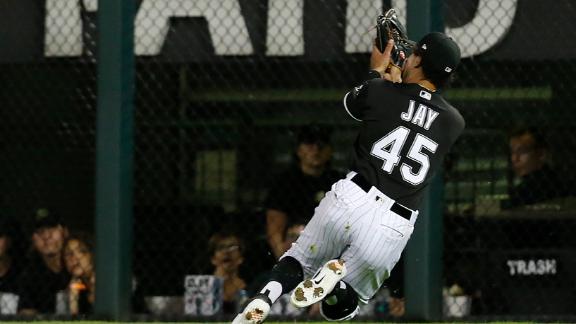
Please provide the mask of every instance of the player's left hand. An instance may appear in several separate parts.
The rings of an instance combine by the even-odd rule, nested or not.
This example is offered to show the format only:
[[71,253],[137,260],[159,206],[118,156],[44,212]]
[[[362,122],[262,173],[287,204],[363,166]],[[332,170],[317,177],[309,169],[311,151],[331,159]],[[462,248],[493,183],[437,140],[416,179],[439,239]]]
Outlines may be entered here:
[[398,83],[402,82],[401,77],[401,68],[391,63],[391,53],[394,47],[394,42],[391,38],[387,44],[385,49],[383,53],[379,51],[378,47],[375,44],[372,49],[370,64],[372,70],[378,71],[383,78],[390,81]]

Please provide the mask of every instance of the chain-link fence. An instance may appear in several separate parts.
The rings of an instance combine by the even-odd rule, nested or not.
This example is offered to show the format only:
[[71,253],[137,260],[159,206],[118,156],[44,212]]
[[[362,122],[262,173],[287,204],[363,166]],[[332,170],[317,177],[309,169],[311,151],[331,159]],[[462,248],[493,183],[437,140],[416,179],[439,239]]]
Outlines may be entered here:
[[[313,207],[307,206],[330,187],[328,180],[346,171],[348,155],[358,125],[342,110],[342,95],[364,77],[368,66],[374,20],[382,7],[396,7],[405,23],[406,1],[326,0],[146,0],[136,1],[134,50],[136,57],[134,223],[135,313],[170,316],[198,316],[214,314],[207,297],[196,296],[217,283],[223,272],[233,274],[237,267],[239,280],[223,281],[223,308],[215,314],[235,314],[240,290],[252,291],[283,245],[270,246],[266,228],[270,210],[286,214],[290,226],[310,218]],[[557,1],[552,5],[536,0],[447,0],[442,3],[446,32],[460,44],[464,58],[446,98],[463,112],[468,127],[447,160],[445,169],[444,262],[444,317],[574,315],[576,242],[570,232],[576,219],[569,179],[573,178],[572,91],[575,83],[570,77],[576,70],[573,28],[576,9],[571,1]],[[19,236],[34,251],[41,231],[61,223],[72,232],[93,232],[96,92],[96,50],[98,1],[94,0],[7,0],[0,2],[0,87],[1,215],[18,221],[21,227],[3,224],[1,234]],[[329,172],[319,181],[303,186],[297,155],[300,143],[322,142],[321,148],[332,148]],[[397,316],[388,302],[390,292],[386,290],[361,314],[370,318]],[[31,251],[27,267],[24,263],[25,248],[8,252],[25,277],[36,260]],[[48,305],[36,306],[40,312],[71,312],[57,308],[56,297]],[[67,289],[70,277],[62,274],[54,291]],[[1,302],[20,292],[4,287]],[[321,124],[321,129],[301,133],[302,125]],[[285,306],[277,314],[304,316]],[[89,312],[92,295],[84,293],[84,310]],[[2,304],[2,315],[16,310]],[[281,232],[282,239],[289,239],[292,234]],[[528,132],[511,132],[524,126]],[[91,241],[81,236],[76,241]]]
[[[494,44],[484,52],[463,61],[456,84],[449,96],[462,111],[467,121],[467,130],[448,161],[446,174],[445,257],[445,284],[447,289],[448,315],[561,315],[574,314],[571,301],[575,298],[574,253],[575,242],[569,230],[575,221],[570,180],[575,175],[570,166],[574,163],[571,109],[570,89],[574,86],[569,76],[574,68],[573,54],[553,49],[568,41],[566,13],[575,11],[573,4],[566,2],[550,8],[537,1],[478,1],[478,8],[471,2],[451,6],[447,13],[448,25],[461,26],[476,9],[476,15],[471,21],[484,17],[485,24],[460,27],[461,46],[472,51]],[[538,40],[545,40],[551,47],[534,45],[542,43]],[[544,26],[535,26],[532,21],[542,21]]]

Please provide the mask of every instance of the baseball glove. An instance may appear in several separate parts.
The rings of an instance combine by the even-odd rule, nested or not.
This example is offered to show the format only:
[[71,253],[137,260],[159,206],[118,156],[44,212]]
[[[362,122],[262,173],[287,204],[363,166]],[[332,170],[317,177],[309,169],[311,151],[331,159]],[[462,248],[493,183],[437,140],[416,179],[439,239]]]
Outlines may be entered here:
[[410,40],[409,39],[405,28],[399,20],[394,9],[390,9],[384,13],[378,16],[376,25],[377,33],[375,44],[378,48],[380,52],[383,52],[389,39],[393,39],[395,44],[391,55],[391,63],[397,66],[401,66],[406,57],[410,55],[415,42]]

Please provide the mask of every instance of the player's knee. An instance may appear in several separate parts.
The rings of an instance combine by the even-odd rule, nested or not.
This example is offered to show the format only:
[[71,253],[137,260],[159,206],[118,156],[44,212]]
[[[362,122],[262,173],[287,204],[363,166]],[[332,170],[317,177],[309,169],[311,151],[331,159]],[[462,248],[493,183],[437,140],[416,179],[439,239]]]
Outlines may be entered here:
[[321,302],[320,311],[322,316],[329,321],[344,321],[349,320],[356,316],[359,310],[359,301],[358,296],[352,288],[344,282],[342,280],[330,294]]
[[276,264],[272,270],[271,274],[270,279],[280,282],[282,285],[282,293],[286,293],[291,291],[297,286],[299,282],[303,280],[303,270],[301,264],[293,257],[288,256],[283,258]]

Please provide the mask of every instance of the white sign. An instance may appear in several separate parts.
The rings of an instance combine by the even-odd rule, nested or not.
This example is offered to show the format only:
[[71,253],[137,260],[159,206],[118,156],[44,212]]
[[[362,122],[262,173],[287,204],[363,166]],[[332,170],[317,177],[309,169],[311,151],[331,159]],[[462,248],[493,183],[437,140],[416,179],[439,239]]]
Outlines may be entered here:
[[220,313],[222,309],[223,295],[223,280],[215,276],[207,275],[189,275],[185,277],[184,313],[188,315],[201,316],[211,316]]
[[1,292],[0,295],[0,314],[6,315],[10,315],[17,314],[19,298],[19,296],[13,293]]
[[557,271],[557,261],[554,259],[529,259],[525,260],[507,260],[507,264],[509,271],[510,276],[531,276],[556,275]]

